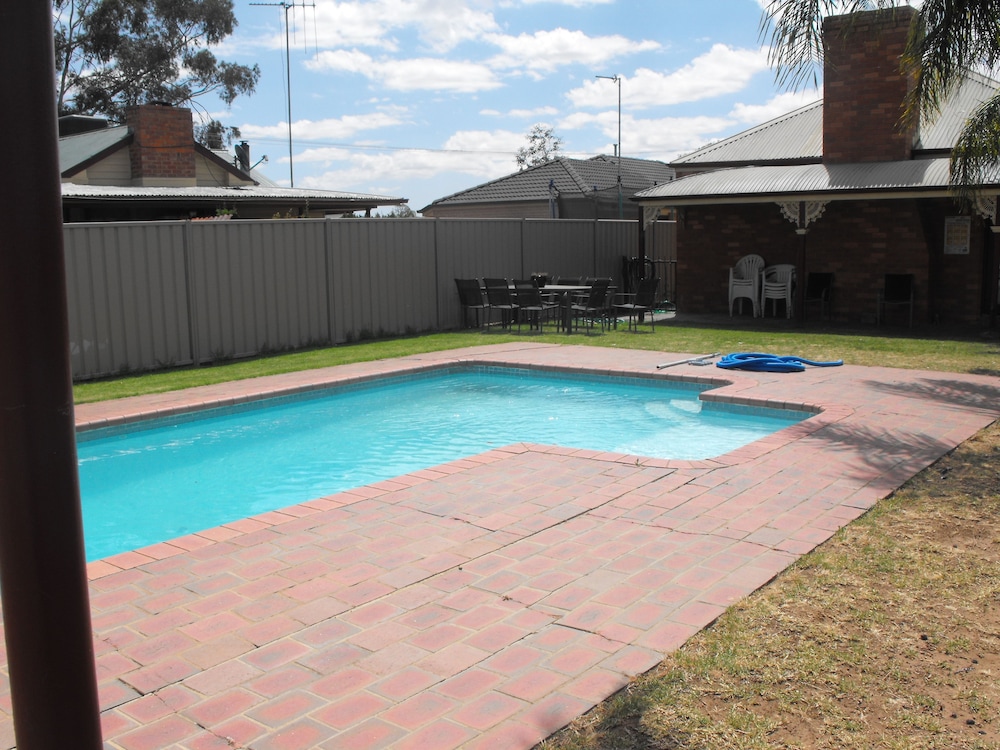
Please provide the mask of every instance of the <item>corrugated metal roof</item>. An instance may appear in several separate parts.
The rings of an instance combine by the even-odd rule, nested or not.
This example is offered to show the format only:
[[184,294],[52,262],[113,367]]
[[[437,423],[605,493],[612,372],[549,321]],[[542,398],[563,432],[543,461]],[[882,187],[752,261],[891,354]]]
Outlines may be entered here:
[[62,182],[62,197],[104,199],[171,200],[175,199],[194,200],[252,200],[256,199],[277,200],[312,200],[374,203],[380,205],[404,203],[406,199],[390,196],[309,189],[272,187],[268,186],[200,187],[137,187],[86,185]]
[[114,147],[123,143],[130,133],[128,126],[117,126],[109,128],[100,129],[59,138],[58,145],[58,153],[60,174],[63,174]]
[[[448,205],[463,205],[473,203],[499,203],[548,200],[550,180],[559,194],[572,194],[591,193],[594,189],[605,190],[617,187],[618,165],[615,157],[599,156],[586,160],[561,157],[436,200],[426,208]],[[621,172],[623,189],[628,194],[673,179],[675,172],[669,165],[657,161],[629,158],[621,158]]]
[[818,101],[720,141],[710,144],[672,162],[678,166],[759,161],[787,161],[807,159],[820,159],[822,155],[822,101]]
[[907,161],[775,166],[754,166],[723,169],[691,175],[641,192],[633,198],[639,202],[670,206],[712,202],[769,201],[785,197],[797,201],[809,195],[832,200],[855,198],[865,195],[908,193],[912,192],[947,194],[949,186],[949,158],[936,158]]
[[[818,101],[762,124],[701,148],[672,162],[677,168],[727,164],[772,163],[784,161],[819,161],[822,157],[823,115],[823,101]],[[914,147],[917,156],[922,151],[951,149],[967,119],[980,104],[997,93],[1000,83],[975,73],[967,73],[964,82],[953,91],[942,104],[939,115],[923,118]]]
[[959,134],[967,120],[982,103],[998,93],[1000,82],[975,73],[967,73],[964,83],[953,92],[942,106],[939,115],[925,118],[926,122],[922,123],[914,149],[921,150],[950,150],[957,140]]

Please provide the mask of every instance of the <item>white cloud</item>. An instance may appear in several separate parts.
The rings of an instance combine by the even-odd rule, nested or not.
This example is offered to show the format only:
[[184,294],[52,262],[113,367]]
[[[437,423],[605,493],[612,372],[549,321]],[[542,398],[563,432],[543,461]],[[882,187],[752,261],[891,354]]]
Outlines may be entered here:
[[377,60],[358,50],[322,51],[306,64],[310,69],[318,71],[334,71],[362,74],[388,90],[403,91],[425,90],[470,93],[498,88],[503,85],[488,67],[480,63],[432,58],[419,58],[400,60],[387,59]]
[[522,0],[523,4],[529,5],[545,3],[570,6],[578,8],[596,5],[601,5],[612,4],[617,0]]
[[364,2],[356,0],[352,2],[329,2],[317,3],[313,17],[303,17],[299,32],[311,43],[314,36],[316,45],[321,48],[352,47],[373,47],[393,52],[399,48],[398,40],[391,35],[402,29],[414,29],[425,46],[437,52],[445,52],[466,41],[473,40],[499,28],[491,12],[477,10],[464,0],[371,0]]
[[477,153],[489,153],[493,155],[501,154],[512,160],[517,149],[525,145],[525,134],[507,130],[484,131],[480,130],[457,131],[444,144],[445,149]]
[[[622,146],[621,151],[623,155],[667,161],[701,146],[733,128],[737,124],[732,118],[703,116],[642,119],[625,114],[621,122]],[[618,120],[616,112],[604,112],[595,114],[577,113],[562,119],[557,126],[557,130],[578,130],[596,126],[609,141],[598,148],[603,153],[611,153],[618,136]]]
[[670,161],[728,133],[735,125],[734,121],[719,117],[697,116],[693,117],[673,117],[654,119],[623,120],[623,155],[635,154],[643,158],[649,158],[665,161]]
[[506,112],[502,112],[495,109],[486,109],[480,110],[479,114],[485,116],[492,116],[528,119],[540,117],[549,117],[558,114],[558,110],[550,106],[544,106],[532,109],[512,109]]
[[[460,186],[448,191],[452,192],[511,173],[517,168],[512,154],[472,153],[408,150],[395,152],[359,152],[325,153],[329,165],[337,167],[296,181],[298,187],[359,192],[367,192],[406,197],[416,209],[446,194],[430,183],[446,174],[467,174],[467,179],[459,180]],[[427,193],[423,195],[410,194],[403,185],[422,184]]]
[[490,61],[490,65],[501,68],[516,68],[545,73],[550,72],[563,65],[578,64],[596,66],[626,54],[650,51],[661,47],[657,42],[646,40],[638,42],[619,35],[592,37],[580,31],[572,31],[561,27],[550,31],[538,31],[532,34],[522,34],[515,36],[488,33],[483,39],[501,48],[502,52]]
[[749,105],[741,103],[735,104],[728,115],[738,121],[752,126],[763,123],[821,99],[821,93],[814,88],[798,92],[789,92],[778,94],[761,105]]
[[[733,48],[722,44],[715,44],[708,52],[696,58],[689,64],[671,73],[664,73],[644,68],[638,69],[632,77],[622,77],[622,104],[634,109],[683,103],[739,92],[746,86],[754,75],[768,68],[765,51]],[[584,81],[584,85],[567,93],[574,106],[588,108],[608,106],[613,96],[613,82],[601,80]]]
[[[337,147],[307,149],[295,157],[297,163],[313,162],[328,166],[341,162],[339,168],[303,180],[299,186],[329,189],[349,189],[345,185],[397,184],[416,179],[429,179],[446,172],[463,173],[483,182],[515,171],[514,152],[524,144],[524,134],[504,130],[486,131],[458,131],[446,141],[440,150],[422,149],[404,149],[392,151],[362,150]],[[369,192],[371,187],[353,188]]]
[[[293,139],[306,140],[342,140],[373,129],[394,126],[405,122],[403,116],[406,112],[401,108],[388,108],[388,111],[356,115],[346,115],[339,118],[331,118],[315,121],[306,119],[294,121],[292,128]],[[263,126],[249,124],[240,126],[242,136],[250,139],[283,138],[287,137],[287,121],[273,125]]]

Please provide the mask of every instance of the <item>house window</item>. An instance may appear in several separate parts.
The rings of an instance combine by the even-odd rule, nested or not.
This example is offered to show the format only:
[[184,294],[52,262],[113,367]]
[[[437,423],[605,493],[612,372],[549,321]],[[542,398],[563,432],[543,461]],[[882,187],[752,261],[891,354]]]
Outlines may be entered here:
[[944,255],[968,255],[970,251],[971,216],[950,216],[945,218]]

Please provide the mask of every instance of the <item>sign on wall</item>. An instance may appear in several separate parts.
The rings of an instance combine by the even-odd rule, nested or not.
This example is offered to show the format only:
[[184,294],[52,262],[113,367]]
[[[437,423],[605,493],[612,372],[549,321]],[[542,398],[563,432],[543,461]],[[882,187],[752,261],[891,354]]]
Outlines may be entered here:
[[968,255],[970,251],[971,221],[971,216],[950,216],[945,218],[944,250],[944,254],[959,255]]

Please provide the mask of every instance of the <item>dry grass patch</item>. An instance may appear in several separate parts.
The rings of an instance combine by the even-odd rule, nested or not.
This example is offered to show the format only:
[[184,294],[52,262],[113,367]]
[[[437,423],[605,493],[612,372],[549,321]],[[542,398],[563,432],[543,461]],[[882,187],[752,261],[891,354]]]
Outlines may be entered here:
[[704,750],[766,748],[938,748],[950,750],[1000,748],[1000,424],[994,424],[907,483],[903,488],[755,594],[735,606],[660,665],[541,745],[544,750]]

